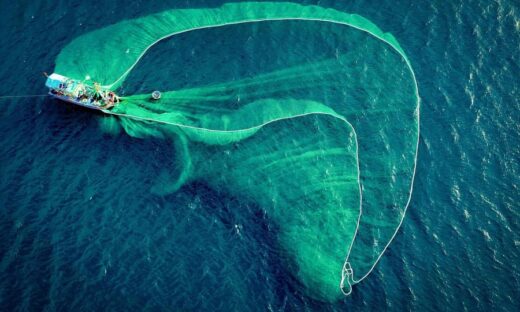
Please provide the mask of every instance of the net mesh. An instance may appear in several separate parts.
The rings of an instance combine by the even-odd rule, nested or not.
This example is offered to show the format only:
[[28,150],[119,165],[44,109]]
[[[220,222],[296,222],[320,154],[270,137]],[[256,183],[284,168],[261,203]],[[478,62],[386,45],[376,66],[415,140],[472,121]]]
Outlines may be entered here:
[[[135,75],[147,77],[146,70],[154,69],[153,82],[140,79],[136,94],[125,96],[122,103],[111,111],[128,134],[137,137],[174,138],[178,166],[183,170],[172,183],[158,185],[154,192],[173,193],[189,181],[200,180],[217,190],[226,192],[258,205],[275,224],[284,264],[297,278],[309,296],[322,300],[336,300],[342,293],[349,294],[351,284],[359,282],[369,274],[397,232],[409,203],[415,170],[419,125],[419,98],[414,74],[406,56],[393,36],[383,32],[369,21],[359,16],[319,7],[284,3],[245,3],[224,4],[221,8],[172,10],[118,23],[75,38],[58,56],[55,72],[80,80],[88,77],[112,89],[120,87],[128,93]],[[156,72],[158,59],[170,59],[164,54],[147,59],[145,53],[163,39],[195,29],[211,29],[215,35],[242,24],[263,24],[271,28],[270,34],[296,29],[307,41],[320,40],[311,36],[318,30],[338,39],[330,43],[332,53],[302,52],[300,56],[279,56],[281,42],[270,51],[270,58],[256,60],[267,64],[237,80],[218,74],[211,83],[189,82],[190,76],[180,86],[177,74]],[[160,85],[165,91],[159,101],[151,101],[146,85]],[[201,62],[203,66],[219,62],[218,55]],[[292,42],[286,39],[287,50],[296,49]],[[86,49],[93,42],[101,42],[96,49]],[[241,59],[222,66],[240,66]],[[317,26],[303,28],[308,23]]]

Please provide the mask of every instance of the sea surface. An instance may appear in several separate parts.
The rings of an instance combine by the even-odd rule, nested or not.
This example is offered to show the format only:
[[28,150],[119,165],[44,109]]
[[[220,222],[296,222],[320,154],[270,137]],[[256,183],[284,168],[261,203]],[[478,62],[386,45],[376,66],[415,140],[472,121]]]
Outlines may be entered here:
[[[132,138],[123,132],[102,132],[103,116],[42,97],[0,98],[0,311],[409,311],[520,311],[520,76],[520,2],[514,1],[381,0],[377,1],[302,1],[362,15],[397,38],[410,59],[417,78],[421,100],[421,130],[416,178],[408,213],[396,237],[371,275],[354,288],[352,295],[332,304],[312,300],[298,289],[291,276],[268,250],[274,239],[251,206],[237,198],[218,193],[202,183],[190,183],[173,194],[158,196],[150,192],[162,170],[175,167],[172,145],[161,140]],[[14,1],[0,0],[0,96],[46,94],[42,72],[52,72],[59,52],[71,39],[108,24],[173,8],[216,7],[223,1]],[[201,32],[191,37],[205,42],[214,54],[215,32]],[[198,51],[185,51],[194,57],[192,65],[196,68]],[[240,39],[241,28],[234,36],[226,29],[226,36]],[[189,74],[178,78],[189,82]]]

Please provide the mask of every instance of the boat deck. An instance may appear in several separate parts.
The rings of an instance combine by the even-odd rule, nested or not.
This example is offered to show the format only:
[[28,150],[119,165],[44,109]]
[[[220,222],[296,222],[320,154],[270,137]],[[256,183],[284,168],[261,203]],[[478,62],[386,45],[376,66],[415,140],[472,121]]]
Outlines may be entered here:
[[94,86],[54,73],[47,77],[46,85],[49,89],[49,95],[60,100],[87,108],[105,112],[107,112],[116,105],[119,104],[120,100],[115,93],[94,83]]
[[55,93],[49,92],[49,95],[55,98],[63,101],[81,106],[87,108],[97,110],[104,112],[110,111],[108,110],[110,109],[100,106],[98,103],[97,105],[93,103],[89,100],[78,100],[74,98],[64,95],[60,95]]

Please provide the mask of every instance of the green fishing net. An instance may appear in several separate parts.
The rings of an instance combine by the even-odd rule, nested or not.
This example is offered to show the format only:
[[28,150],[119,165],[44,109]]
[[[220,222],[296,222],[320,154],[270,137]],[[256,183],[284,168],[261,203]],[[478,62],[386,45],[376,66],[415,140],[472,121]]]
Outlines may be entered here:
[[[255,60],[266,64],[261,69],[234,80],[222,78],[216,71],[211,83],[189,82],[189,76],[181,86],[176,76],[165,70],[163,81],[148,81],[148,85],[159,84],[164,88],[160,101],[151,100],[149,92],[124,96],[122,102],[110,111],[129,135],[141,138],[158,137],[174,142],[177,157],[174,161],[181,172],[170,181],[157,185],[154,192],[165,194],[174,192],[190,181],[203,181],[217,191],[225,192],[260,206],[277,227],[277,238],[283,256],[281,260],[309,296],[320,300],[331,301],[351,292],[351,285],[360,282],[371,272],[399,229],[409,203],[415,170],[419,129],[419,96],[413,71],[405,54],[394,37],[360,16],[314,6],[305,6],[289,3],[244,3],[225,4],[220,8],[172,10],[118,23],[80,36],[64,48],[58,57],[55,71],[70,78],[99,83],[110,89],[126,89],[125,82],[146,71],[140,67],[159,41],[175,35],[189,36],[195,30],[212,31],[215,38],[227,29],[247,24],[262,24],[282,32],[288,29],[298,31],[316,46],[320,46],[312,32],[331,37],[334,54],[306,52],[305,47],[291,46],[283,57],[275,43],[267,57]],[[218,66],[244,66],[244,60],[234,60]],[[213,55],[206,59],[218,64],[220,55]],[[261,43],[264,50],[268,38]],[[92,42],[96,42],[96,49],[91,49]],[[180,68],[184,64],[171,64]]]

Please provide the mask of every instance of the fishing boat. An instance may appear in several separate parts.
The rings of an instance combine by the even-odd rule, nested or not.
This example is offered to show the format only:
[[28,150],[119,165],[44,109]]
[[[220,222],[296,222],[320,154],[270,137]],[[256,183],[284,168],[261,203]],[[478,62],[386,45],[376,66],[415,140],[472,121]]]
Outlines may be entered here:
[[51,75],[47,75],[46,85],[49,89],[49,95],[57,99],[84,107],[91,109],[107,112],[121,101],[119,98],[113,91],[106,89],[95,83],[92,85],[60,75],[56,73],[52,73]]

